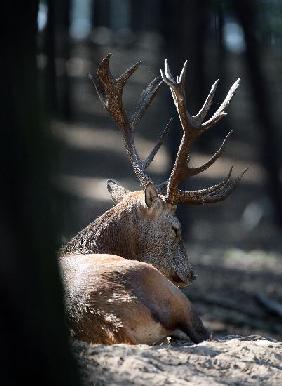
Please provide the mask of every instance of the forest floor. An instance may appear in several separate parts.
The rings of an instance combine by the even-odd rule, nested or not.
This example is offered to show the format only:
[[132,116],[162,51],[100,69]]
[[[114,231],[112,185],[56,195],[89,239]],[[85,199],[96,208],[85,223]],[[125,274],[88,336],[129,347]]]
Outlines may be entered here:
[[251,335],[255,334],[282,340],[282,255],[259,250],[245,251],[238,249],[211,249],[205,250],[195,247],[192,251],[191,255],[198,278],[185,292],[191,301],[195,303],[207,327],[213,332],[214,336],[223,336],[229,334]]
[[256,336],[245,337],[235,336],[230,336],[221,339],[203,342],[197,345],[191,345],[186,342],[153,346],[140,345],[136,346],[122,345],[105,346],[101,345],[88,345],[78,341],[74,343],[74,352],[78,361],[85,386],[136,385],[150,386],[155,385],[175,385],[179,386],[186,385],[233,385],[254,385],[277,386],[282,384],[282,343],[269,340]]

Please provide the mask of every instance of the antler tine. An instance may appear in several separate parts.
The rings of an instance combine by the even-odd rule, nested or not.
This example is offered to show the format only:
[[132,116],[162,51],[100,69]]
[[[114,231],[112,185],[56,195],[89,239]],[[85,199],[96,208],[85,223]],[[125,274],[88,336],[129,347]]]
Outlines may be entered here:
[[183,131],[183,135],[181,141],[174,165],[168,181],[166,197],[166,201],[175,204],[182,202],[194,203],[197,204],[205,202],[214,202],[222,200],[230,194],[238,184],[245,172],[245,170],[236,180],[231,180],[231,171],[224,181],[218,184],[213,187],[196,191],[188,191],[182,192],[178,187],[181,182],[187,177],[196,175],[208,169],[221,155],[228,139],[232,132],[228,133],[220,147],[206,163],[199,167],[195,168],[189,167],[190,153],[191,147],[196,138],[209,128],[217,123],[220,119],[226,115],[225,109],[231,101],[231,99],[239,85],[240,79],[238,78],[231,87],[224,100],[220,106],[210,119],[203,123],[206,115],[210,109],[217,86],[218,80],[213,84],[209,93],[202,107],[196,116],[191,116],[186,107],[185,94],[185,77],[187,62],[186,60],[180,74],[175,81],[171,73],[166,59],[165,62],[165,71],[159,70],[164,81],[170,88],[174,103],[177,109]]
[[167,79],[169,79],[170,82],[173,83],[175,82],[174,78],[173,78],[168,64],[168,60],[166,58],[165,60],[165,75]]
[[140,101],[135,112],[134,113],[131,118],[131,124],[133,128],[134,128],[143,116],[149,106],[156,95],[160,87],[163,83],[163,82],[160,76],[158,76],[152,80],[142,92],[140,97]]
[[186,70],[188,61],[187,59],[184,63],[184,64],[179,76],[177,76],[177,82],[181,84],[183,86],[185,85],[186,77]]
[[173,118],[170,118],[161,134],[160,133],[160,137],[157,143],[154,147],[150,153],[144,161],[144,169],[147,169],[153,160],[159,149],[163,143],[164,139],[168,132],[170,127],[171,121],[172,123]]
[[220,147],[213,155],[208,161],[199,167],[190,168],[187,168],[189,176],[194,176],[208,169],[211,165],[215,163],[215,162],[222,154],[225,148],[226,143],[229,138],[233,132],[233,130],[231,130],[226,136],[223,141]]
[[240,82],[240,78],[238,78],[233,84],[229,90],[224,100],[212,117],[201,125],[203,130],[206,130],[211,127],[215,125],[220,120],[228,114],[224,111],[226,109],[229,104],[235,92],[239,86]]
[[221,182],[211,187],[199,190],[193,191],[178,191],[178,202],[183,204],[187,203],[195,205],[201,205],[207,203],[214,203],[219,202],[224,200],[233,192],[240,182],[244,175],[248,169],[247,168],[237,177],[233,180],[231,179],[232,167],[227,177]]
[[197,114],[198,115],[193,116],[194,122],[197,124],[201,124],[206,116],[212,104],[213,100],[217,87],[219,80],[218,78],[213,84],[207,97],[202,107]]
[[129,68],[122,74],[116,80],[116,81],[122,88],[126,83],[127,81],[136,70],[139,66],[141,63],[141,61],[139,61],[137,62]]
[[149,183],[153,184],[151,178],[146,174],[145,170],[152,161],[159,148],[168,129],[167,126],[162,134],[158,143],[144,162],[142,161],[135,146],[134,135],[134,127],[143,115],[155,96],[160,86],[164,82],[159,78],[155,78],[146,88],[142,93],[138,107],[134,115],[129,119],[125,109],[124,109],[122,97],[124,88],[129,78],[137,69],[141,62],[138,62],[128,69],[116,79],[112,76],[110,69],[110,60],[111,54],[108,54],[99,64],[95,75],[88,74],[93,83],[100,99],[104,107],[111,115],[121,131],[127,153],[134,171],[142,187],[146,187]]

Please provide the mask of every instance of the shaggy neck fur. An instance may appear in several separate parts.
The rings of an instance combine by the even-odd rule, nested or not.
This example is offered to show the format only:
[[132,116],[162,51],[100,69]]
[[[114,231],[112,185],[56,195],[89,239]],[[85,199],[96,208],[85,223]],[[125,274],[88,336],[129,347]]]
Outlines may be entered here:
[[83,229],[64,246],[61,251],[62,255],[74,253],[88,254],[89,253],[103,253],[114,254],[132,259],[138,259],[141,250],[141,246],[138,240],[138,212],[144,204],[144,194],[141,192],[134,192],[126,200],[122,201],[112,208],[107,211],[93,222]]

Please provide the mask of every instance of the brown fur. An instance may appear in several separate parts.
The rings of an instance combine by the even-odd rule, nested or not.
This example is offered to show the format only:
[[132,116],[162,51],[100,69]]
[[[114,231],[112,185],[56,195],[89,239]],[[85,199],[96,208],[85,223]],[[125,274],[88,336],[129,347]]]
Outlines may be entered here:
[[182,294],[180,290],[151,265],[133,260],[129,261],[121,257],[110,255],[69,255],[61,259],[61,264],[65,287],[67,308],[72,336],[90,343],[101,343],[105,344],[122,343],[136,344],[141,343],[151,344],[156,343],[170,334],[176,329],[182,329],[194,342],[198,342],[209,337],[208,333],[204,328],[201,321],[193,309],[188,299]]
[[165,202],[161,196],[155,197],[150,207],[145,204],[145,191],[128,192],[122,189],[117,183],[116,187],[121,195],[118,202],[115,195],[116,205],[107,211],[96,220],[81,231],[63,247],[61,254],[64,255],[76,253],[88,254],[89,253],[103,253],[119,255],[127,259],[142,261],[152,264],[170,279],[179,284],[186,285],[192,281],[194,277],[193,271],[185,250],[181,236],[181,227],[179,221],[175,215],[175,206]]

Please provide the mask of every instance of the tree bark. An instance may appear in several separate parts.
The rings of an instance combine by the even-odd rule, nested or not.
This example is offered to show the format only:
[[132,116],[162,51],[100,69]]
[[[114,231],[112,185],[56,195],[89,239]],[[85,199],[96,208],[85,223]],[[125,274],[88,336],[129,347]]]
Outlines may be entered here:
[[46,33],[45,44],[45,53],[47,62],[46,69],[46,98],[49,110],[52,115],[58,113],[57,88],[57,84],[56,67],[55,63],[56,59],[55,32],[55,7],[54,0],[47,0],[47,10],[48,8],[47,19]]
[[257,2],[253,0],[233,0],[234,9],[244,32],[246,44],[245,58],[250,80],[256,114],[261,134],[261,157],[262,163],[266,169],[267,173],[267,190],[273,204],[274,210],[274,216],[277,224],[282,227],[282,185],[280,179],[281,162],[278,135],[279,129],[274,118],[274,112],[271,105],[271,98],[268,85],[263,72],[262,65],[262,59],[260,55],[260,50],[259,43],[255,34],[256,28]]
[[55,149],[50,140],[40,98],[36,58],[37,16],[38,4],[36,0],[11,2],[7,0],[1,3],[1,20],[0,27],[1,51],[0,66],[1,88],[1,104],[0,117],[1,127],[0,156],[1,174],[0,207],[1,214],[0,219],[0,302],[1,306],[0,327],[1,349],[1,384],[8,386],[28,384],[49,385],[78,385],[77,370],[71,355],[64,321],[63,294],[55,252],[58,245],[57,220],[59,211],[54,211],[55,198],[50,179],[51,160],[55,161]]
[[[164,57],[168,59],[172,72],[175,76],[179,74],[185,60],[188,59],[189,63],[187,73],[187,105],[190,113],[194,114],[199,110],[204,100],[204,90],[206,90],[205,69],[205,54],[207,27],[208,4],[206,0],[201,1],[193,0],[188,1],[182,0],[177,0],[173,2],[169,0],[165,0],[161,2],[162,22],[162,31],[164,39],[163,51]],[[172,162],[171,166],[172,168],[177,153],[182,134],[179,122],[175,119],[168,135],[169,147]],[[178,215],[183,226],[184,233],[188,233],[188,229],[186,224],[190,223],[191,228],[191,218],[188,222],[188,209],[182,208]],[[168,109],[171,109],[171,116],[176,116],[174,103],[170,100]],[[195,146],[199,146],[199,140]],[[203,138],[200,142],[205,141]]]
[[60,113],[62,114],[63,119],[67,120],[71,120],[73,111],[72,104],[72,90],[71,83],[68,71],[68,63],[71,56],[71,43],[70,34],[71,12],[71,0],[62,0],[56,3],[55,12],[55,26],[56,42],[55,42],[58,60],[59,58],[61,62],[61,72],[58,78],[59,104]]

